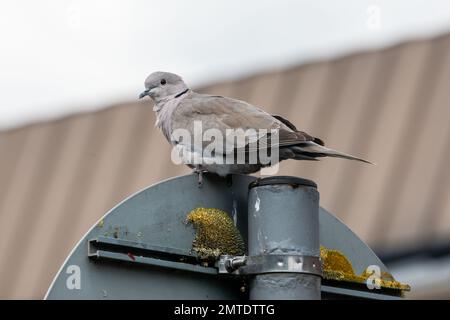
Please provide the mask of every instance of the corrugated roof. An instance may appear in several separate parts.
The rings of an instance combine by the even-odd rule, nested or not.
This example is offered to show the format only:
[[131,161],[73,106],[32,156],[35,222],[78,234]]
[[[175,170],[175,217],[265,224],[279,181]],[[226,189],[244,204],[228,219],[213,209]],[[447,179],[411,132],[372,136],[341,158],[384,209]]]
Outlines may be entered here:
[[[438,38],[407,43],[379,51],[355,54],[335,60],[313,63],[286,70],[280,70],[203,88],[199,91],[239,98],[264,107],[267,111],[284,116],[303,130],[324,139],[330,147],[367,158],[377,163],[374,167],[340,159],[326,159],[318,163],[289,161],[282,163],[280,174],[294,175],[312,179],[318,183],[322,206],[333,212],[369,244],[382,250],[431,241],[447,240],[450,234],[450,171],[448,167],[450,156],[450,34]],[[120,200],[140,189],[162,179],[189,172],[188,168],[173,165],[168,159],[170,148],[160,132],[153,127],[154,117],[149,101],[141,102],[136,101],[111,107],[97,112],[76,115],[55,121],[34,124],[0,133],[0,259],[0,298],[42,298],[58,268],[72,248],[93,223]]]

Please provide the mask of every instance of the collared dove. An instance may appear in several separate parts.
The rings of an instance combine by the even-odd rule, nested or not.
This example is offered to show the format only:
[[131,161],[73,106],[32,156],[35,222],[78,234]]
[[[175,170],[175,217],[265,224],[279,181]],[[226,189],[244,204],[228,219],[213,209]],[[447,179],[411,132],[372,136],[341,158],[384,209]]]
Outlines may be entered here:
[[[257,144],[255,149],[268,148],[268,145],[278,147],[278,153],[279,161],[288,159],[301,160],[317,160],[321,157],[330,156],[372,163],[366,160],[325,147],[323,141],[297,129],[292,123],[280,116],[270,114],[257,107],[246,102],[226,97],[202,94],[191,91],[179,75],[166,72],[154,72],[145,79],[145,91],[140,94],[139,98],[149,97],[153,99],[156,116],[156,126],[160,128],[167,139],[174,146],[193,153],[202,160],[204,156],[205,140],[201,144],[202,149],[195,148],[189,139],[178,139],[172,135],[176,129],[183,129],[194,135],[194,122],[201,123],[203,132],[209,129],[217,130],[225,136],[228,129],[236,129],[275,130],[278,142],[271,144],[270,140],[276,140],[269,136],[269,142],[259,143],[261,136],[255,135],[249,136],[244,149],[236,147],[230,151],[244,150],[248,153],[250,142],[254,139]],[[198,173],[205,171],[212,172],[222,176],[235,173],[251,174],[258,171],[262,168],[273,164],[261,163],[258,158],[257,163],[249,162],[247,158],[244,163],[201,163],[194,165],[188,164],[191,168],[195,168]],[[228,153],[224,151],[222,154],[223,158]]]

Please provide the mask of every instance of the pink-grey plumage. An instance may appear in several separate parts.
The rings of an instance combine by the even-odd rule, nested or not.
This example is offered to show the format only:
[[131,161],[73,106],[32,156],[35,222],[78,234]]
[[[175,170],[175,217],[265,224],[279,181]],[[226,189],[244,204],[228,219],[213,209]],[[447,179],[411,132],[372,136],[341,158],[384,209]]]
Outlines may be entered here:
[[[257,129],[278,130],[279,161],[290,159],[299,160],[317,160],[322,157],[337,157],[370,163],[369,161],[325,147],[322,140],[297,129],[291,122],[278,115],[271,115],[260,108],[243,101],[226,97],[202,94],[197,93],[189,89],[180,76],[166,72],[156,72],[149,75],[145,81],[145,91],[141,93],[140,98],[147,96],[151,97],[155,103],[154,108],[156,115],[156,126],[160,128],[167,139],[173,145],[179,145],[184,143],[183,148],[192,149],[192,145],[182,141],[174,141],[171,137],[172,132],[177,129],[186,129],[192,133],[195,121],[201,121],[204,130],[211,129],[216,129],[224,133],[228,129]],[[202,164],[201,169],[224,176],[228,174],[237,173],[250,174],[258,171],[266,165],[245,163],[243,164]]]

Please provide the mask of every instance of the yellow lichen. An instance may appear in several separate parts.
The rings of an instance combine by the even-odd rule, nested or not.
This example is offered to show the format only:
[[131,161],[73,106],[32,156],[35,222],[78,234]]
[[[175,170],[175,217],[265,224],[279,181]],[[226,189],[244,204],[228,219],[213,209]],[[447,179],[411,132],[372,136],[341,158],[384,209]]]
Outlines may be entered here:
[[187,215],[187,222],[192,224],[196,230],[196,234],[193,243],[193,249],[198,255],[200,259],[209,260],[215,259],[221,255],[242,255],[245,253],[244,244],[242,237],[228,214],[221,210],[213,208],[196,208]]
[[352,265],[348,260],[342,253],[337,250],[332,250],[326,248],[322,246],[320,248],[320,253],[323,264],[323,272],[336,272],[338,271],[344,274],[354,274],[354,271]]
[[[321,246],[320,249],[324,279],[361,283],[365,284],[369,277],[373,275],[373,271],[371,272],[366,269],[360,276],[356,274],[350,261],[346,258],[344,254],[337,250],[329,249]],[[387,272],[381,272],[379,281],[380,287],[384,288],[395,289],[403,291],[410,291],[410,286],[406,284],[403,284],[395,280],[393,276]]]

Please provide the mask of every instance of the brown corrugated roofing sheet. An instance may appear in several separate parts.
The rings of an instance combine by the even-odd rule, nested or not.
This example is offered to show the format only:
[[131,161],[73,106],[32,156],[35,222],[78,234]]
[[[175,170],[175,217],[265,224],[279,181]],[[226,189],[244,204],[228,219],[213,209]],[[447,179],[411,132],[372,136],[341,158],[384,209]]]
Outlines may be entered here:
[[[374,52],[361,53],[334,60],[314,63],[209,86],[200,91],[236,97],[264,107],[267,111],[284,116],[310,134],[323,138],[330,147],[367,158],[377,163],[374,167],[340,159],[326,159],[318,163],[289,161],[282,164],[280,173],[310,178],[318,183],[321,194],[321,205],[333,212],[368,243],[381,249],[398,247],[449,238],[450,230],[450,128],[450,35],[432,39],[413,42]],[[0,298],[42,298],[58,268],[74,245],[96,220],[123,198],[146,186],[165,178],[189,172],[188,168],[173,165],[169,160],[170,149],[163,137],[153,126],[154,118],[149,101],[141,102],[136,101],[95,112],[71,116],[63,119],[30,125],[0,133],[0,259]]]

